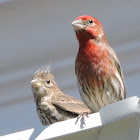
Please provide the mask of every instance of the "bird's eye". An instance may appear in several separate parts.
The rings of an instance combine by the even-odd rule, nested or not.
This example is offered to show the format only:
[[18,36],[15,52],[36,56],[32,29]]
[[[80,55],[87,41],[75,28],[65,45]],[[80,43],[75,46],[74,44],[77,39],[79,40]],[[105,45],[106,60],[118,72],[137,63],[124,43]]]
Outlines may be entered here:
[[92,21],[90,18],[89,23],[93,23],[93,19]]
[[48,83],[46,84],[50,84],[50,80],[45,81]]

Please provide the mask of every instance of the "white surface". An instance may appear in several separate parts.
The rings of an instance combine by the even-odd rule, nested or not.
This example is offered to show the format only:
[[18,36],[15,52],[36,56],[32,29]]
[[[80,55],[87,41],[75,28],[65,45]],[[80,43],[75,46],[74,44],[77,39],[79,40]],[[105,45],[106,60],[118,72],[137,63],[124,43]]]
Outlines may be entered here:
[[[100,130],[99,127],[100,129],[102,124],[101,122],[99,113],[96,113],[94,114],[88,116],[90,117],[86,118],[85,116],[85,120],[86,124],[85,126],[81,121],[80,122],[81,118],[79,120],[75,125],[75,123],[77,120],[77,118],[69,120],[62,122],[56,123],[52,125],[51,125],[47,128],[40,134],[36,140],[49,139],[54,138],[59,136],[63,136],[61,138],[57,138],[57,139],[61,139],[63,138],[64,140],[63,135],[71,135],[72,133],[76,133],[80,131],[84,131],[91,128],[98,127],[98,130]],[[88,137],[87,136],[81,139],[85,140],[83,139]]]
[[99,0],[72,0],[68,1],[62,0],[57,1],[55,0],[16,0],[4,4],[0,4],[0,82],[0,136],[34,128],[35,128],[34,137],[36,138],[42,130],[43,130],[47,127],[42,126],[38,117],[32,95],[30,82],[33,74],[36,70],[42,66],[50,64],[52,65],[52,71],[55,77],[57,83],[64,92],[73,96],[80,98],[77,88],[76,78],[74,70],[74,63],[78,48],[78,44],[71,22],[78,16],[85,14],[93,16],[100,20],[104,28],[108,40],[110,44],[116,51],[121,63],[125,77],[125,79],[128,96],[140,96],[140,46],[140,20],[139,16],[140,10],[140,1],[136,0],[131,1],[125,0],[118,0],[114,1],[110,0],[103,1]]
[[30,140],[60,140],[112,140],[139,140],[140,124],[140,105],[139,98],[137,97],[130,97],[130,98],[123,100],[113,104],[107,106],[101,109],[99,113],[90,114],[87,118],[85,115],[85,121],[86,125],[84,125],[80,117],[77,123],[77,118],[64,121],[53,124],[43,129],[36,128],[25,131],[20,132],[0,137],[0,140],[14,139],[15,140],[21,139],[25,139],[25,140],[30,138]]
[[106,125],[101,129],[100,134],[98,138],[98,140],[140,140],[140,118],[139,114],[135,113],[136,114],[130,115],[120,120],[114,122],[110,124]]
[[99,110],[102,122],[103,125],[107,125],[107,124],[117,120],[120,119],[126,115],[140,112],[140,103],[139,105],[140,98],[135,96],[136,97],[131,97],[121,101],[115,103],[111,105],[106,106],[103,108]]
[[[94,133],[96,130],[95,137],[94,137],[91,132],[92,138],[92,139],[96,140],[98,135],[99,140],[138,140],[138,138],[140,127],[140,115],[139,117],[140,109],[140,105],[139,98],[137,97],[131,97],[129,98],[115,103],[102,108],[99,112],[100,112],[100,116],[99,113],[92,114],[85,120],[87,125],[82,130],[80,126],[81,122],[79,120],[78,124],[79,123],[78,125],[73,125],[75,121],[75,119],[69,120],[67,121],[54,124],[44,130],[37,139],[37,140],[54,138],[57,140],[66,139],[64,138],[71,139],[77,139],[81,140],[81,138],[74,135],[72,134],[80,131],[86,135],[82,139],[82,140],[87,139],[87,140],[91,140],[89,135],[86,134],[88,130],[84,132],[85,129],[93,129]],[[76,134],[79,136],[81,135],[79,134],[80,135]],[[65,135],[65,137],[62,136]],[[101,116],[101,121],[100,119]]]
[[3,136],[0,137],[0,140],[29,140],[34,130],[35,129],[28,129],[30,130],[26,130],[19,132],[11,134],[10,134]]

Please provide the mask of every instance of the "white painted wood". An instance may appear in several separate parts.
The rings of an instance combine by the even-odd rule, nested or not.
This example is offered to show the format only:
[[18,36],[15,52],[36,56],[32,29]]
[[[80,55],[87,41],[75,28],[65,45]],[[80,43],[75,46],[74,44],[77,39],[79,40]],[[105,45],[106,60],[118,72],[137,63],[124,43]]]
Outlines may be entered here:
[[0,136],[0,140],[29,140],[34,130],[35,129],[28,129],[30,130],[26,130],[18,132],[15,133],[2,136]]
[[87,118],[85,115],[85,125],[80,117],[78,121],[77,122],[77,118],[72,119],[65,121],[60,122],[53,124],[46,128],[44,126],[44,129],[36,128],[7,135],[0,137],[0,140],[7,140],[12,138],[13,140],[23,139],[25,140],[30,138],[32,140],[73,140],[104,140],[139,140],[140,124],[140,117],[139,115],[140,111],[139,107],[140,103],[138,97],[131,97],[129,98],[115,103],[102,108],[98,113],[96,113],[90,114]]
[[107,124],[118,120],[119,119],[120,119],[126,115],[131,114],[139,113],[140,111],[140,107],[139,109],[140,103],[140,98],[135,96],[136,97],[132,97],[122,100],[124,101],[120,101],[108,106],[106,106],[103,108],[101,108],[99,112],[100,112],[102,123],[103,125],[107,125]]
[[136,114],[132,114],[122,119],[116,121],[107,125],[106,125],[101,129],[100,134],[98,138],[98,140],[139,140],[140,138],[140,118],[139,114],[135,113]]
[[[93,114],[88,116],[90,117],[86,118],[85,116],[85,119],[86,125],[83,124],[83,122],[81,122],[81,117],[78,122],[77,121],[77,118],[61,122],[57,123],[54,124],[45,129],[36,139],[36,140],[47,139],[60,139],[58,140],[65,139],[76,139],[76,138],[83,140],[88,138],[89,136],[89,138],[94,135],[92,134],[88,135],[88,136],[81,133],[88,133],[87,132],[87,131],[93,128],[97,128],[96,129],[95,137],[92,137],[96,139],[101,128],[102,123],[101,122],[99,113],[97,113]],[[82,138],[80,135],[80,139],[79,137],[79,134],[77,134],[75,133],[80,133],[82,134]],[[77,123],[75,125],[75,122],[77,122]],[[75,134],[77,135],[75,136],[74,136]]]

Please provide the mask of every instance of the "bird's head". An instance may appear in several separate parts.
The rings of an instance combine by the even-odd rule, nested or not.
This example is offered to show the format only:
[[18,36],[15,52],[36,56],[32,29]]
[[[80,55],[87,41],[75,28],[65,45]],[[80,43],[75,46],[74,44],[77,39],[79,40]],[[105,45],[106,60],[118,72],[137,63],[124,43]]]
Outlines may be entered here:
[[31,83],[33,92],[35,99],[36,101],[36,98],[40,98],[46,96],[51,96],[51,94],[53,94],[57,88],[57,85],[55,81],[54,77],[50,72],[49,70],[38,70],[33,76]]
[[83,40],[84,38],[84,40],[95,39],[99,39],[103,37],[104,35],[103,27],[102,26],[100,22],[96,19],[92,17],[87,15],[83,15],[83,16],[78,17],[72,22],[72,26],[73,26],[76,33],[77,38],[79,41],[79,42]]

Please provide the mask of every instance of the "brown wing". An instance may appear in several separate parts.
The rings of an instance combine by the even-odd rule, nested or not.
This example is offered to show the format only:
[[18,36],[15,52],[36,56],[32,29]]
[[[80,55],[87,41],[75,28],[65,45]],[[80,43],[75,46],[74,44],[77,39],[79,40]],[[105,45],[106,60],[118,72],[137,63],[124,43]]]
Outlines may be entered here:
[[116,61],[118,63],[115,63],[116,67],[117,68],[122,80],[124,88],[124,100],[126,97],[126,89],[123,75],[120,63],[118,60],[118,62]]
[[109,46],[108,48],[110,53],[111,52],[110,54],[111,58],[115,59],[113,61],[118,72],[118,74],[119,74],[122,81],[122,86],[124,87],[121,87],[124,94],[124,97],[121,99],[125,99],[126,97],[126,89],[123,75],[120,63],[118,58],[115,53],[113,49]]
[[73,97],[63,94],[59,95],[56,96],[56,94],[52,99],[52,104],[57,107],[58,107],[63,110],[66,111],[78,114],[81,114],[85,112],[89,112],[89,113],[91,112],[85,104],[81,101]]

